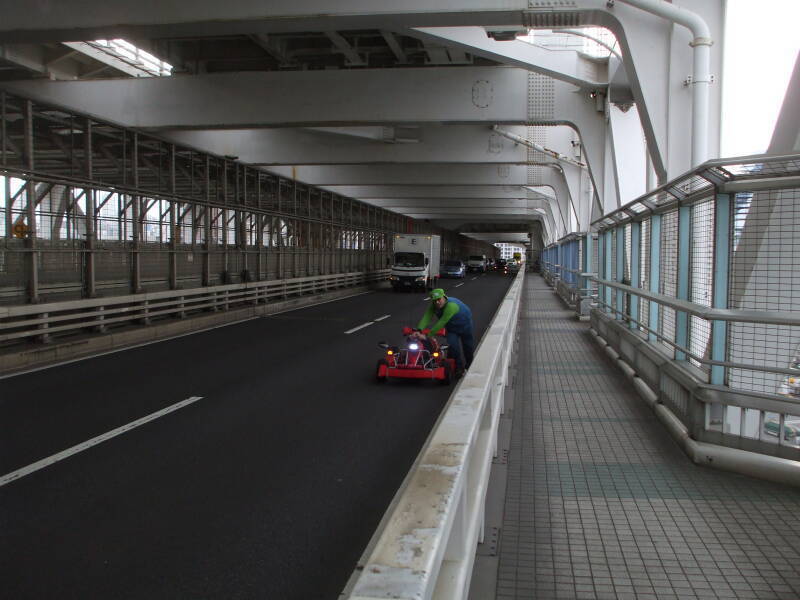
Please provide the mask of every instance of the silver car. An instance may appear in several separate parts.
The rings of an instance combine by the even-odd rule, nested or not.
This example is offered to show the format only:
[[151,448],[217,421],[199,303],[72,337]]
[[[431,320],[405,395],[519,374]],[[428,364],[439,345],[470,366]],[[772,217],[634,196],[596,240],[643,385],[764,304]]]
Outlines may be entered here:
[[441,277],[456,278],[464,278],[466,273],[466,266],[461,260],[447,260],[441,266]]

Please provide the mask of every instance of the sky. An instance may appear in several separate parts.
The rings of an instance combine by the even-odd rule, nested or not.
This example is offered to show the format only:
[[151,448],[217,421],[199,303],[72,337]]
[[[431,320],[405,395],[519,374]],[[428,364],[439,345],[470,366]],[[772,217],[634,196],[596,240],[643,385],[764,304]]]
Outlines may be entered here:
[[796,27],[800,19],[800,0],[729,0],[726,27],[726,43],[723,70],[723,96],[721,157],[731,157],[762,153],[767,149],[800,46],[800,36]]

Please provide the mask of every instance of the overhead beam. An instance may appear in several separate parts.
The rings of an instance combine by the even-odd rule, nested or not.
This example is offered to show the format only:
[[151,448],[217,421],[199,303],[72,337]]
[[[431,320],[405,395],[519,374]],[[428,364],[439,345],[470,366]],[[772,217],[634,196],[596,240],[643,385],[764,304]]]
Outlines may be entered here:
[[[141,78],[76,82],[24,81],[3,82],[2,87],[8,91],[89,114],[99,119],[144,129],[230,129],[256,127],[307,126],[332,126],[412,123],[488,123],[520,124],[528,121],[528,72],[522,69],[487,67],[457,68],[366,69],[339,71],[304,71],[227,73],[174,77]],[[566,102],[575,87],[556,81],[554,92]]]
[[335,31],[325,31],[324,33],[333,44],[338,51],[344,55],[347,60],[346,63],[349,66],[366,66],[366,62],[359,54],[341,34]]
[[288,54],[284,46],[280,41],[275,39],[264,33],[251,34],[249,38],[265,51],[282,66],[295,64],[295,61]]
[[426,198],[424,199],[406,199],[378,200],[370,199],[369,203],[373,205],[399,212],[409,208],[425,208],[438,209],[442,207],[449,209],[466,209],[471,210],[475,209],[498,210],[526,210],[530,208],[540,208],[548,201],[537,199],[529,200],[525,198],[515,199],[452,199]]
[[524,10],[528,8],[528,0],[509,0],[499,3],[483,0],[464,0],[454,4],[451,0],[401,0],[390,5],[360,0],[339,0],[335,3],[318,0],[298,2],[294,0],[278,0],[267,2],[256,0],[195,0],[190,11],[182,2],[143,3],[138,0],[84,0],[76,11],[73,3],[62,2],[30,3],[23,12],[13,0],[1,0],[0,7],[4,18],[0,28],[0,41],[27,42],[47,42],[114,38],[156,38],[332,30],[385,29],[396,31],[410,27],[435,26],[522,24]]
[[522,41],[497,41],[487,36],[486,30],[482,27],[429,27],[409,29],[408,34],[421,40],[427,44],[440,44],[505,64],[541,73],[558,80],[589,89],[594,89],[608,84],[607,66],[600,61],[587,58],[574,51],[554,51]]
[[[241,161],[256,166],[390,163],[476,163],[521,164],[527,161],[526,148],[493,132],[486,125],[453,125],[448,127],[434,126],[422,126],[412,131],[419,143],[384,143],[374,138],[336,135],[312,130],[288,129],[237,130],[225,131],[163,131],[162,135],[175,143],[204,149],[214,154],[238,156]],[[506,127],[522,136],[527,132],[527,127],[510,126]]]
[[448,165],[445,169],[440,165],[411,165],[341,165],[282,167],[268,168],[269,172],[317,186],[352,185],[384,185],[388,184],[401,185],[438,186],[463,185],[496,186],[518,186],[525,185],[527,181],[527,167],[514,165]]
[[511,186],[467,186],[461,185],[439,186],[405,185],[400,184],[396,185],[358,185],[324,186],[325,189],[343,196],[372,199],[377,198],[390,199],[413,198],[430,198],[439,199],[448,198],[463,199],[467,198],[490,199],[503,199],[528,198],[527,192],[523,185]]
[[407,57],[396,37],[393,32],[385,30],[381,30],[381,34],[387,44],[394,55],[398,64],[406,64],[408,61]]

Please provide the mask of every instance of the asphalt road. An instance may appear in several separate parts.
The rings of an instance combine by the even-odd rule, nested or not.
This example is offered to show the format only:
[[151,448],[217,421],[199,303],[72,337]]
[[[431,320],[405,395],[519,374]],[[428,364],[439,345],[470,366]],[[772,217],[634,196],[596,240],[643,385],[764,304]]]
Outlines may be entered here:
[[[415,325],[425,308],[424,294],[380,291],[0,380],[0,477],[193,396],[202,399],[0,487],[0,588],[6,598],[217,598],[336,599],[453,389],[428,382],[375,383],[373,367],[382,354],[376,342],[400,343],[402,325]],[[471,306],[480,339],[511,279],[490,274],[445,282],[444,287]],[[349,334],[343,333],[385,315],[391,316]]]

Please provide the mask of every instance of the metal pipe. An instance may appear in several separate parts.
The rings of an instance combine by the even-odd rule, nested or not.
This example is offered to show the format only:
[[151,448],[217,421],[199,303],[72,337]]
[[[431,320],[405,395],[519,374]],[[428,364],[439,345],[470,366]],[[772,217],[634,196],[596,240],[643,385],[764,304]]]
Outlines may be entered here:
[[587,165],[555,151],[544,147],[538,144],[520,136],[505,130],[496,125],[492,126],[492,130],[502,136],[540,152],[544,153],[560,161],[582,168],[587,168]]
[[710,48],[713,43],[708,25],[699,15],[661,0],[619,0],[619,1],[687,27],[692,32],[693,38],[689,45],[694,49],[693,60],[693,72],[691,80],[693,95],[692,122],[692,166],[696,167],[708,159],[708,130],[710,86],[711,82],[710,65]]

